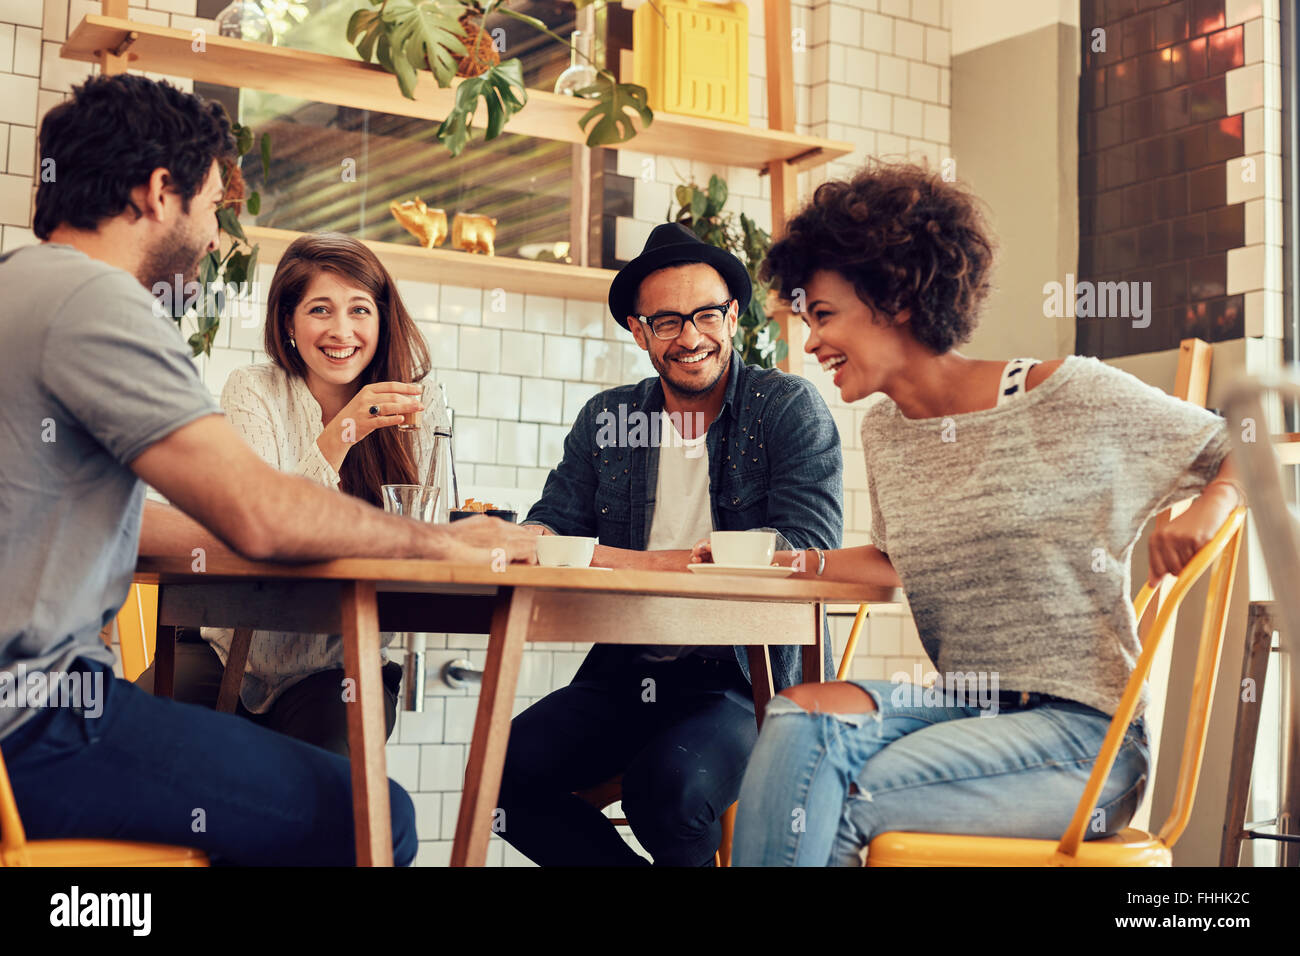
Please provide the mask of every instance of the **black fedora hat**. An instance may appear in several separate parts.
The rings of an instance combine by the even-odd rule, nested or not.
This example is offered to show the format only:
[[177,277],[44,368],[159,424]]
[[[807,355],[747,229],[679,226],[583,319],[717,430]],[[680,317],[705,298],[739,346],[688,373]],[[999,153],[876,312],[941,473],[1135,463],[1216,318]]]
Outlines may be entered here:
[[613,317],[622,327],[627,328],[626,316],[636,312],[636,298],[640,283],[649,274],[668,265],[696,262],[709,264],[718,271],[727,285],[731,295],[738,300],[738,312],[743,313],[748,306],[752,293],[751,279],[745,265],[732,253],[703,242],[687,227],[675,221],[657,225],[651,232],[641,253],[620,270],[611,284],[608,301]]

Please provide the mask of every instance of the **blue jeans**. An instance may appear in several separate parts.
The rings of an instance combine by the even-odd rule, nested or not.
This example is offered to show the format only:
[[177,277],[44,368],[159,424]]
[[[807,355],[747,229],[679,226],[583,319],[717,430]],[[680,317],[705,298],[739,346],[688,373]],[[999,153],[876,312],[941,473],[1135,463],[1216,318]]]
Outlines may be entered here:
[[[1053,701],[983,716],[977,706],[922,706],[919,700],[891,700],[898,685],[885,681],[852,681],[870,695],[878,709],[873,713],[809,713],[784,696],[773,697],[741,787],[732,862],[738,866],[860,866],[864,849],[880,832],[903,831],[1056,839],[1063,834],[1075,810],[1110,723],[1108,716],[1081,703]],[[1132,819],[1144,792],[1151,764],[1144,720],[1139,717],[1128,729],[1084,838],[1095,839],[1116,834]]]
[[[674,661],[652,663],[627,655],[620,670],[607,670],[554,691],[518,715],[512,722],[499,799],[506,824],[501,836],[541,866],[639,866],[648,862],[627,844],[605,816],[573,793],[622,774],[622,809],[638,841],[659,866],[698,866],[711,864],[721,836],[721,816],[736,797],[757,732],[751,688],[734,659],[708,659],[693,654]],[[653,679],[657,695],[647,701],[645,678]]]
[[[100,838],[199,847],[215,862],[244,865],[354,865],[355,849],[349,760],[231,715],[151,696],[96,662],[79,660],[76,667],[103,673],[102,714],[86,717],[79,708],[47,707],[0,741],[23,825],[29,839]],[[405,790],[389,780],[395,864],[409,866],[417,849],[413,804]]]

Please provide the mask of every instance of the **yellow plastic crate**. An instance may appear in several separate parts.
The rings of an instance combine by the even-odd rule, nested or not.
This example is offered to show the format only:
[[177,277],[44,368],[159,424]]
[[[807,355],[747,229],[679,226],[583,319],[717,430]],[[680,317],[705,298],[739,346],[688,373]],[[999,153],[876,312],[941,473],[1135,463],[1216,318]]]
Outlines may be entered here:
[[647,88],[651,109],[749,125],[748,88],[748,7],[744,2],[714,3],[703,0],[656,0],[664,16],[660,16],[648,1],[635,9],[633,23],[633,81]]

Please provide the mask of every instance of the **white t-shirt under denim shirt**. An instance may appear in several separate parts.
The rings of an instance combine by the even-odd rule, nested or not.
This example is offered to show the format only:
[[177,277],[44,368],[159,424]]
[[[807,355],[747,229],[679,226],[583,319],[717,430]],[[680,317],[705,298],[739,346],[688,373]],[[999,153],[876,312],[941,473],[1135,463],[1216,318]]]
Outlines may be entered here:
[[[682,437],[670,415],[661,412],[661,422],[655,500],[647,551],[689,549],[712,532],[709,464],[706,433],[689,440]],[[705,649],[690,645],[680,646],[652,646],[641,654],[642,658],[651,661],[670,661]],[[717,649],[734,659],[734,650],[729,645]]]
[[[100,630],[117,615],[129,592],[138,551],[145,486],[127,466],[144,451],[179,428],[221,410],[202,383],[175,321],[155,313],[153,298],[134,276],[66,245],[49,243],[19,248],[0,260],[0,390],[0,708],[0,739],[38,713],[11,696],[19,673],[63,673],[79,658],[113,667],[115,657],[99,638]],[[82,701],[88,717],[94,712],[93,702]]]
[[[321,408],[302,377],[289,374],[273,363],[264,363],[233,370],[222,392],[221,403],[233,426],[263,460],[277,469],[303,476],[338,491],[341,478],[321,452],[316,442],[324,428]],[[284,690],[314,673],[343,668],[342,636],[256,630],[253,635],[240,696],[247,710],[264,714]],[[417,482],[422,482],[427,474],[433,446],[433,428],[448,421],[440,391],[431,375],[422,382],[424,411],[420,431],[416,433]],[[200,632],[225,664],[233,636],[233,629],[204,627]],[[381,653],[385,661],[396,632],[381,632]]]
[[[1174,503],[1197,494],[1215,476],[1230,447],[1226,421],[1211,412],[1171,396],[1093,358],[1070,356],[1033,390],[998,407],[938,418],[908,419],[888,397],[866,407],[862,428],[874,545],[888,555],[900,577],[924,647],[940,673],[996,674],[999,689],[1045,693],[1071,699],[1113,715],[1141,651],[1131,599],[1130,558],[1147,520]],[[1144,683],[1137,712],[1140,716],[1150,699]]]

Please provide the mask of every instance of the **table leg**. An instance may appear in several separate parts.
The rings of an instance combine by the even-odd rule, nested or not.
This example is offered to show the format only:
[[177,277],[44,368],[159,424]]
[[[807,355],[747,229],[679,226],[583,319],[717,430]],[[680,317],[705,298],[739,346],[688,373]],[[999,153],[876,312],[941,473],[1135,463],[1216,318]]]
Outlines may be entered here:
[[235,713],[240,692],[253,632],[251,628],[235,628],[219,690],[216,711],[224,713]]
[[451,858],[451,866],[484,866],[496,810],[510,727],[511,713],[534,597],[534,590],[526,588],[501,588],[493,612],[488,648]]
[[380,643],[375,585],[370,582],[347,581],[341,584],[340,605],[346,682],[344,699],[352,705],[347,710],[348,738],[351,760],[357,866],[393,866],[391,823],[385,749],[385,713],[381,670]]
[[803,645],[801,651],[802,683],[819,683],[825,680],[824,663],[825,630],[824,625],[823,604],[819,602],[813,605],[813,623],[814,641],[813,645]]
[[761,731],[766,706],[773,696],[773,680],[769,653],[767,645],[751,645],[746,647],[758,728]]
[[[168,698],[174,697],[176,626],[157,625],[156,630],[154,656],[154,696]],[[161,605],[161,588],[160,590],[160,607]]]

